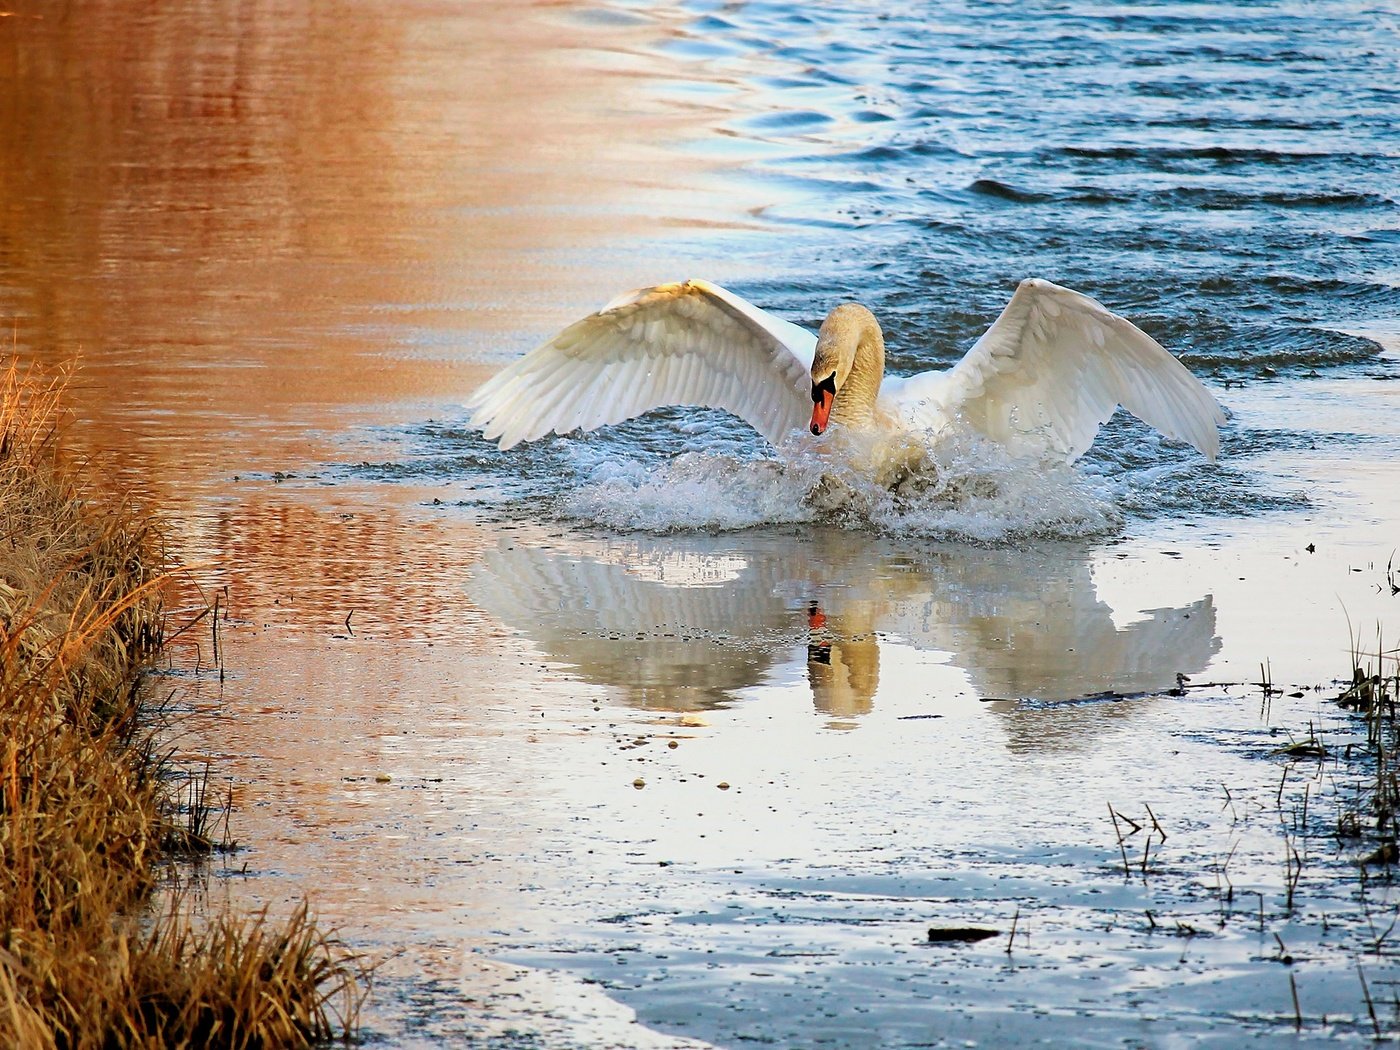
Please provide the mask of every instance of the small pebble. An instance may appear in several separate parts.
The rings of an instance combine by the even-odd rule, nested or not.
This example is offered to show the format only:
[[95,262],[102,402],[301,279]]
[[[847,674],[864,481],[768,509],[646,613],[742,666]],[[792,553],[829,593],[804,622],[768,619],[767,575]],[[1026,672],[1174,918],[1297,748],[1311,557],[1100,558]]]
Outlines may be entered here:
[[721,790],[727,790],[731,787],[728,782],[721,781],[717,786]]
[[633,787],[640,790],[645,787],[645,782],[643,778],[637,777],[633,782]]

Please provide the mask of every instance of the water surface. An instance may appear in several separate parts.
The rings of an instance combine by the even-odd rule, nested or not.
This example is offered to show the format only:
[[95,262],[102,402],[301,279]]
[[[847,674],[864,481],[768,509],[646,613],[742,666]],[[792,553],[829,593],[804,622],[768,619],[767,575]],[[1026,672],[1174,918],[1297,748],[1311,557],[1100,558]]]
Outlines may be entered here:
[[[1346,766],[1281,759],[1278,745],[1317,729],[1343,748],[1350,729],[1326,698],[1394,605],[1385,577],[1397,516],[1397,14],[1386,5],[758,3],[418,4],[386,13],[353,4],[223,6],[190,1],[132,13],[125,5],[20,6],[0,23],[0,308],[20,355],[52,364],[79,357],[71,441],[170,517],[171,544],[206,595],[226,594],[219,669],[201,627],[164,679],[188,717],[176,744],[232,781],[239,852],[208,881],[213,898],[284,909],[303,894],[358,947],[387,957],[365,1016],[371,1044],[547,1046],[1064,1044],[1331,1043],[1371,1032],[1356,966],[1380,989],[1397,974],[1368,926],[1395,912],[1389,884],[1362,886],[1333,832]],[[482,377],[625,287],[697,274],[808,324],[844,297],[867,301],[884,321],[897,371],[950,364],[1032,273],[1085,290],[1138,322],[1213,385],[1230,415],[1218,466],[1119,418],[1074,471],[1025,470],[976,448],[952,448],[937,499],[829,513],[806,501],[810,480],[738,422],[673,413],[501,453],[472,432],[459,405]],[[1167,834],[1121,851],[1108,807]],[[996,928],[980,945],[929,945],[931,925]],[[1290,908],[1286,842],[1309,856]],[[1264,697],[1263,661],[1291,695]]]

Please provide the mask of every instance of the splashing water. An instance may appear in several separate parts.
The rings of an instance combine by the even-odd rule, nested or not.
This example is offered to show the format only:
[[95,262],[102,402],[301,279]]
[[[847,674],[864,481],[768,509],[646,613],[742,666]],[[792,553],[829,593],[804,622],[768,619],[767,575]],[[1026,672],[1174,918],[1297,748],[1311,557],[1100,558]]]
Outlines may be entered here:
[[1062,538],[1101,535],[1119,529],[1123,520],[1101,484],[1067,466],[1013,459],[1000,447],[969,434],[947,430],[937,434],[821,443],[799,437],[773,458],[745,458],[730,451],[689,450],[673,458],[650,462],[628,455],[624,449],[578,444],[570,445],[576,487],[560,496],[558,509],[567,518],[612,529],[659,533],[696,530],[725,531],[768,525],[817,522],[898,535],[996,542],[1033,537]]

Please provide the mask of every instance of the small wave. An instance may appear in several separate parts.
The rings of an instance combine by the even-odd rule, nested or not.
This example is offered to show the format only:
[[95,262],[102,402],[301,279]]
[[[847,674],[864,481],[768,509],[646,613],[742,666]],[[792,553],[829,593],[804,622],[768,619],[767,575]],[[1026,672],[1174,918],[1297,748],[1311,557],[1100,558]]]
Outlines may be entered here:
[[1238,269],[1231,271],[1201,273],[1194,286],[1194,293],[1208,297],[1236,299],[1245,309],[1261,309],[1278,302],[1303,303],[1310,301],[1347,302],[1352,310],[1372,309],[1384,312],[1394,312],[1393,289],[1363,275],[1341,277],[1330,273],[1316,274],[1275,271],[1257,271]]
[[802,131],[831,124],[834,118],[828,114],[815,110],[779,110],[750,117],[740,122],[744,126],[754,130],[775,132],[788,131]]
[[[1222,163],[1278,165],[1314,162],[1330,163],[1338,159],[1335,154],[1324,151],[1293,151],[1212,145],[1208,146],[1064,146],[1045,152],[1054,155],[1101,160],[1116,160],[1148,162],[1210,160]],[[1355,154],[1346,154],[1346,159],[1355,160]]]
[[660,45],[659,50],[681,58],[707,61],[726,58],[735,55],[738,49],[724,41],[722,37],[678,36]]
[[691,32],[695,35],[731,35],[739,31],[734,23],[713,14],[707,14],[696,19],[691,26]]
[[906,143],[888,143],[865,147],[851,152],[831,155],[827,160],[861,163],[874,162],[882,164],[922,163],[931,158],[961,159],[965,156],[950,143],[931,139]]
[[1382,349],[1379,344],[1368,338],[1332,330],[1305,326],[1270,326],[1259,329],[1253,329],[1236,336],[1250,350],[1247,358],[1235,353],[1224,354],[1225,360],[1262,378],[1273,378],[1273,373],[1294,372],[1363,364],[1376,360]]
[[1183,186],[1145,195],[1144,199],[1146,203],[1175,207],[1186,206],[1208,210],[1251,210],[1263,206],[1288,209],[1299,208],[1332,209],[1375,209],[1392,207],[1395,201],[1386,196],[1374,193],[1342,191],[1265,191],[1254,192]]
[[1023,189],[992,179],[982,178],[976,180],[968,187],[969,191],[976,194],[1019,203],[1041,203],[1052,199],[1051,195]]
[[1067,203],[1099,206],[1109,204],[1130,204],[1135,202],[1137,195],[1130,191],[1109,189],[1097,186],[1073,186],[1062,197]]
[[1377,228],[1363,230],[1345,234],[1348,239],[1361,242],[1394,245],[1400,245],[1400,229],[1388,228]]
[[[1343,121],[1312,116],[1305,118],[1276,113],[1262,116],[1224,116],[1213,113],[1209,115],[1193,116],[1178,115],[1144,122],[1147,127],[1160,128],[1202,130],[1217,134],[1224,130],[1243,131],[1297,131],[1314,133],[1343,130],[1345,125]],[[1334,155],[1326,153],[1290,153],[1283,151],[1236,149],[1226,149],[1232,158],[1250,153],[1257,154],[1252,159],[1265,164],[1291,162],[1307,159],[1333,160]]]
[[1261,208],[1288,210],[1295,209],[1393,211],[1397,200],[1385,194],[1344,190],[1297,191],[1273,189],[1234,189],[1185,185],[1159,189],[1137,189],[1088,184],[1080,184],[1050,191],[1032,191],[991,179],[978,179],[968,189],[980,195],[1020,203],[1057,203],[1094,206],[1117,205],[1176,210],[1186,208],[1204,211],[1251,211]]
[[1228,426],[1222,434],[1222,461],[1209,466],[1185,448],[1120,412],[1107,426],[1080,466],[1123,516],[1136,519],[1180,521],[1203,517],[1242,516],[1298,511],[1311,505],[1305,494],[1264,488],[1259,477],[1236,465],[1240,459],[1276,448],[1308,447],[1309,434],[1263,432]]
[[1263,491],[1249,472],[1228,467],[1216,467],[1211,473],[1162,469],[1159,476],[1142,476],[1118,495],[1117,504],[1123,512],[1144,520],[1180,520],[1184,516],[1244,517],[1295,512],[1307,509],[1313,505],[1305,492],[1293,490]]

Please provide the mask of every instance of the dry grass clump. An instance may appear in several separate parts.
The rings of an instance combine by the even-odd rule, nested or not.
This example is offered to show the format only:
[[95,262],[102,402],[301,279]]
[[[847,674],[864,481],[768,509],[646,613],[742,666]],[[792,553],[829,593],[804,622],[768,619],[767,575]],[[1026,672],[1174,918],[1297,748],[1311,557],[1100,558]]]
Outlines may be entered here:
[[29,953],[30,967],[23,983],[40,998],[20,1001],[15,994],[18,981],[0,964],[0,1036],[6,1046],[45,1048],[128,1047],[302,1047],[352,1034],[359,1003],[359,968],[316,926],[303,905],[283,924],[274,924],[265,913],[242,919],[221,917],[199,932],[177,911],[168,912],[145,931],[123,923],[96,950],[79,932]]
[[159,609],[150,522],[126,507],[97,505],[85,497],[74,472],[61,468],[54,439],[65,376],[45,383],[11,365],[0,382],[0,606],[0,651],[7,693],[31,699],[39,691],[50,701],[47,705],[27,704],[28,717],[55,720],[83,717],[108,722],[117,711],[131,708],[130,697],[141,660],[159,645]]
[[165,566],[152,520],[126,503],[96,496],[60,455],[55,438],[66,375],[49,381],[11,365],[0,377],[0,1046],[63,1048],[161,1046],[296,1047],[350,1033],[355,1024],[363,969],[300,910],[281,926],[262,915],[245,920],[217,919],[198,931],[177,906],[158,918],[144,917],[167,849],[208,849],[210,844],[188,830],[205,822],[180,817],[177,793],[142,721],[141,671],[162,645],[161,585]]

